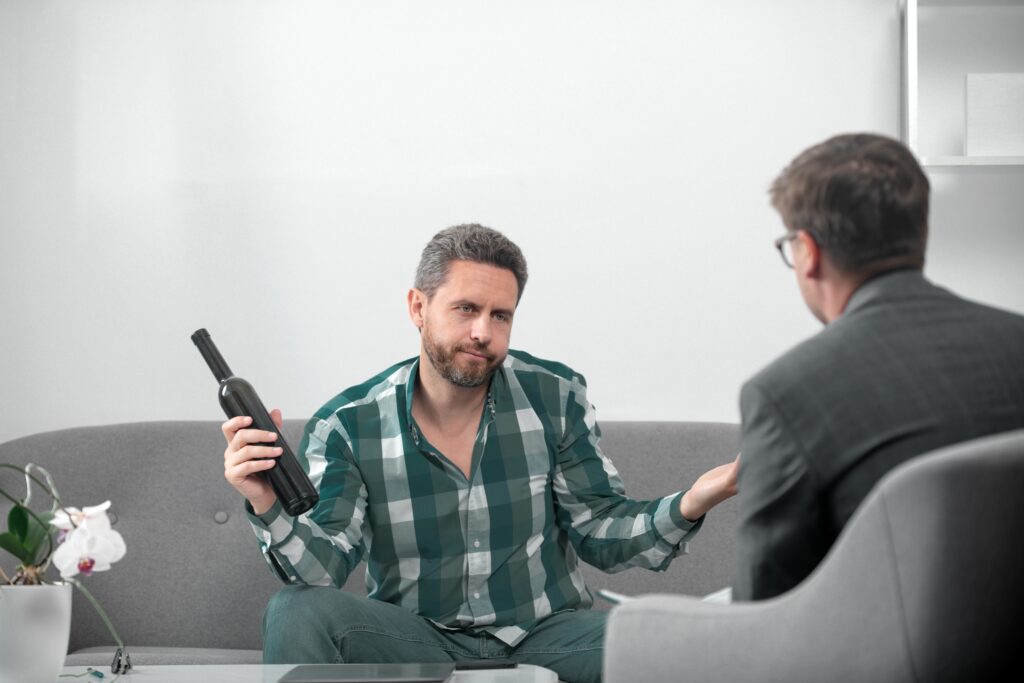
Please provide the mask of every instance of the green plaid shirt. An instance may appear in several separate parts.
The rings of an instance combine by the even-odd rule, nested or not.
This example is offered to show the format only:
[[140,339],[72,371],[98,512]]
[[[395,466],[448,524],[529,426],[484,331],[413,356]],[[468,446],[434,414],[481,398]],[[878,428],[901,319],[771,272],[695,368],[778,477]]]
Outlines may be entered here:
[[367,561],[366,583],[369,597],[407,608],[445,628],[485,631],[515,646],[538,621],[561,610],[589,607],[593,601],[578,567],[579,559],[611,573],[634,566],[663,571],[701,525],[687,521],[679,511],[681,493],[646,502],[628,499],[616,469],[599,448],[600,431],[585,393],[585,379],[565,366],[512,350],[493,377],[474,446],[469,479],[425,439],[410,413],[419,359],[403,362],[330,400],[308,423],[298,453],[321,497],[311,512],[292,518],[277,504],[263,516],[249,516],[268,563],[285,582],[340,587],[362,558]]

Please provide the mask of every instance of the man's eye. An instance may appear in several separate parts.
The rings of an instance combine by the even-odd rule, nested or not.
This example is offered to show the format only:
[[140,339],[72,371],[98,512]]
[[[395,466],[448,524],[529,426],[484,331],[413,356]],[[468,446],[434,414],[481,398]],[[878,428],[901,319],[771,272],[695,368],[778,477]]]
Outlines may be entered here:
[[471,313],[473,310],[472,306],[464,304],[465,305],[460,305],[458,308],[459,311],[465,313]]
[[508,315],[499,313],[494,315],[495,319],[501,322],[507,322],[511,319]]

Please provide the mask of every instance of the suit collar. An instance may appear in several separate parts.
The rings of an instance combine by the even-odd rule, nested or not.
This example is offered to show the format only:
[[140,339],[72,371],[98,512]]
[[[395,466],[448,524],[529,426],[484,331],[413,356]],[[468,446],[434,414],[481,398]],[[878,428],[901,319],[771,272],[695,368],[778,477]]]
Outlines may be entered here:
[[902,296],[932,288],[921,271],[915,268],[889,271],[873,276],[863,283],[851,296],[845,308],[841,317],[867,306],[874,301]]

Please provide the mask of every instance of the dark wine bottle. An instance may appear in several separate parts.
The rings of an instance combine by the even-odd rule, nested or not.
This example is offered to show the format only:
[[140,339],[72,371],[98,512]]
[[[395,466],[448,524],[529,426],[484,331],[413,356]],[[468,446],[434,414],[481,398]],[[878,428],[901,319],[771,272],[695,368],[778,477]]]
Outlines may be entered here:
[[293,517],[311,509],[318,502],[318,494],[310,479],[294,455],[249,381],[233,375],[207,331],[204,327],[196,331],[191,337],[220,385],[218,395],[219,401],[227,417],[248,416],[252,418],[251,427],[277,433],[277,441],[264,445],[281,447],[283,452],[275,458],[275,465],[262,473],[266,478],[286,512]]

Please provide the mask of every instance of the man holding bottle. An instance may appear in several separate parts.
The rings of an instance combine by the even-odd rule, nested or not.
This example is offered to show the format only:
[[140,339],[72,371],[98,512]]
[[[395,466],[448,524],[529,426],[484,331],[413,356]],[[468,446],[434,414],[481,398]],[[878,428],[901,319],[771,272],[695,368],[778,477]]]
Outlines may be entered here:
[[[441,231],[426,245],[408,301],[409,317],[421,333],[420,354],[331,399],[307,424],[298,453],[320,495],[320,502],[306,514],[289,517],[259,473],[271,467],[280,450],[266,445],[277,438],[242,416],[225,421],[225,477],[247,500],[251,522],[271,568],[289,585],[273,598],[264,618],[264,661],[271,663],[444,661],[501,658],[548,667],[569,683],[600,681],[605,612],[594,611],[578,565],[578,559],[611,572],[634,566],[660,570],[683,551],[710,508],[736,493],[737,461],[704,473],[688,491],[649,501],[627,499],[615,468],[599,448],[600,435],[583,377],[564,365],[508,350],[513,318],[528,275],[520,249],[499,232],[477,225],[461,225]],[[360,560],[367,559],[368,598],[354,596],[339,589]]]

